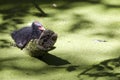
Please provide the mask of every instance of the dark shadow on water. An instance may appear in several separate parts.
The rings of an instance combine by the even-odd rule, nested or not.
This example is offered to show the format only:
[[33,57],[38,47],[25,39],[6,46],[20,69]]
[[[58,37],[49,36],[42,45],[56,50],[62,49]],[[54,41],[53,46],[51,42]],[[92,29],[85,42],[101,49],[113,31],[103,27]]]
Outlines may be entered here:
[[119,34],[120,35],[116,30],[119,30],[120,29],[119,25],[120,26],[119,22],[115,21],[117,22],[112,22],[109,24],[105,26],[106,31],[105,29],[105,31],[100,31],[99,33],[99,31],[95,33],[92,34],[92,36],[103,36],[109,38],[119,38]]
[[118,37],[115,32],[107,31],[105,32],[100,32],[93,34],[96,36],[104,36],[108,38],[111,38]]
[[11,46],[10,47],[10,42],[8,40],[4,39],[0,39],[0,48],[10,48]]
[[74,21],[75,19],[74,23],[73,23],[68,31],[68,32],[72,32],[72,33],[77,31],[82,30],[93,28],[94,23],[91,21],[87,19],[82,15],[74,14],[73,19]]
[[[29,0],[27,4],[27,1],[25,5],[24,0],[22,4],[21,2],[19,3],[15,3],[17,4],[13,5],[12,4],[12,3],[6,4],[5,3],[5,6],[3,6],[4,7],[6,6],[6,7],[7,7],[8,8],[1,8],[0,9],[0,13],[2,16],[1,17],[3,21],[0,23],[0,33],[8,33],[11,31],[9,30],[13,30],[17,29],[17,25],[20,24],[24,24],[24,18],[27,16],[31,16],[29,15],[34,16],[34,11],[32,12],[30,12],[30,9],[35,6],[31,5],[30,1]],[[38,12],[36,16],[36,13],[35,16],[40,17],[42,16],[41,13]],[[10,4],[13,6],[10,7],[8,7],[7,6],[10,6],[8,5]],[[13,2],[16,0],[12,0]],[[0,2],[1,4],[1,0]],[[8,2],[10,2],[9,0]]]
[[[91,77],[95,79],[92,80],[97,80],[97,79],[102,77],[103,78],[109,77],[110,78],[115,78],[115,80],[119,80],[120,79],[119,75],[120,77],[119,67],[120,69],[120,57],[112,59],[110,59],[103,61],[96,65],[94,65],[91,67],[85,70],[78,75],[79,79],[80,78],[83,76],[89,76],[90,79]],[[86,80],[88,80],[87,78]]]
[[106,9],[115,8],[120,8],[120,5],[116,5],[104,4],[106,7]]
[[78,66],[79,67],[80,66],[74,65],[71,66],[69,66],[65,69],[69,72],[71,72],[76,70]]
[[4,32],[8,33],[11,31],[9,30],[13,30],[17,29],[17,26],[15,25],[21,24],[25,23],[24,22],[23,18],[30,12],[28,12],[29,10],[28,6],[20,6],[16,5],[18,6],[15,5],[15,6],[5,9],[0,9],[0,14],[2,14],[2,18],[3,20],[0,24],[0,33],[6,33]]
[[80,67],[79,65],[70,65],[72,64],[65,66],[53,66],[52,68],[60,69],[64,68],[62,69],[66,69],[66,71],[70,72],[78,70],[76,69]]
[[44,62],[49,65],[59,66],[69,64],[71,63],[66,60],[51,54],[46,51],[33,51],[35,52],[29,53],[31,56],[36,58]]
[[53,65],[57,66],[69,64],[71,63],[69,62],[68,61],[54,55],[48,53],[45,53],[41,56],[33,56],[36,58],[44,62],[49,65]]
[[32,13],[31,14],[31,15],[39,17],[49,17],[49,15],[48,14],[44,15],[40,13],[36,12]]

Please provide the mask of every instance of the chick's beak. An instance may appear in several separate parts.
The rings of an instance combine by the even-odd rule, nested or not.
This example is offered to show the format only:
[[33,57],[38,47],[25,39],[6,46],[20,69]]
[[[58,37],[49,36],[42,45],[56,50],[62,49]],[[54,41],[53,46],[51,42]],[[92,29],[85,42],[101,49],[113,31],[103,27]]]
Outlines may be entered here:
[[46,29],[42,26],[40,26],[39,29],[40,30],[44,31]]

